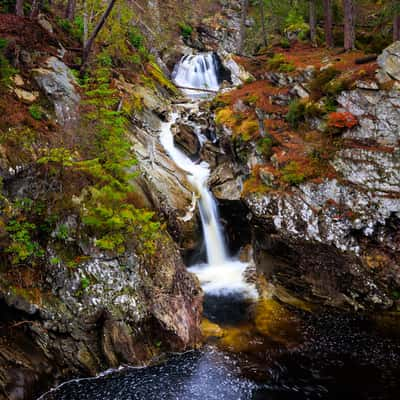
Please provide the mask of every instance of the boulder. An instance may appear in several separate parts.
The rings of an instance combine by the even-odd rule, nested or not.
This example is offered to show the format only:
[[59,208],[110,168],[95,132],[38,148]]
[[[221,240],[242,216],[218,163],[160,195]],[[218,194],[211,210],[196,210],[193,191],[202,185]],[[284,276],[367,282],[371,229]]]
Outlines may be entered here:
[[76,82],[74,76],[66,65],[57,58],[52,56],[46,59],[42,67],[32,70],[35,79],[38,85],[52,103],[53,103],[58,123],[66,127],[73,126],[78,117],[78,108],[80,100],[80,97],[76,89]]
[[392,80],[399,82],[400,80],[400,41],[396,41],[384,50],[377,60],[380,69],[377,74],[377,77],[381,84],[386,83]]
[[194,128],[187,124],[179,122],[171,127],[172,131],[174,135],[174,140],[175,144],[182,148],[188,155],[192,157],[196,156],[199,152],[201,146],[197,135]]

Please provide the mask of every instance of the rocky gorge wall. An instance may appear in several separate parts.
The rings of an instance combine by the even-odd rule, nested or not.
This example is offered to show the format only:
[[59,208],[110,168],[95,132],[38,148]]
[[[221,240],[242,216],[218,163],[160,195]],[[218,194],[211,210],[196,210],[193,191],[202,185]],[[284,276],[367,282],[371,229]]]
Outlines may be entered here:
[[[261,77],[264,81],[240,89],[237,93],[248,93],[244,100],[229,100],[237,98],[235,92],[217,100],[217,118],[229,121],[220,123],[219,138],[231,160],[216,168],[210,181],[215,195],[229,209],[229,204],[245,204],[248,211],[247,219],[252,235],[253,248],[257,267],[276,287],[309,302],[347,309],[371,312],[375,310],[397,311],[400,280],[399,259],[400,176],[399,135],[400,115],[398,111],[399,94],[397,76],[399,42],[384,51],[378,60],[379,67],[376,79],[357,80],[350,90],[344,90],[337,97],[337,113],[349,113],[357,118],[356,126],[345,130],[334,140],[341,145],[331,152],[325,175],[321,171],[308,182],[303,182],[309,164],[299,167],[305,158],[319,154],[321,150],[310,150],[312,141],[300,131],[289,133],[282,128],[273,128],[285,124],[285,106],[295,99],[308,99],[308,88],[315,74],[310,66],[298,70],[293,74],[269,72]],[[273,144],[266,162],[260,148],[245,140],[237,141],[238,123],[229,118],[232,112],[239,122],[254,112],[246,98],[257,98],[251,87],[259,87],[274,93],[267,98],[268,107],[274,112],[263,112],[263,122],[266,127],[268,142]],[[312,116],[310,120],[313,132],[305,135],[317,137],[326,129],[326,122]],[[282,177],[286,179],[300,182],[290,185],[282,184]],[[286,178],[287,168],[292,168],[291,175]],[[295,161],[286,168],[292,156]],[[320,69],[335,67],[327,61],[328,66]],[[231,101],[230,112],[225,106]]]
[[[160,221],[156,240],[151,242],[156,251],[147,253],[135,244],[134,231],[123,251],[101,250],[95,246],[98,232],[85,228],[82,218],[89,187],[94,183],[84,174],[70,171],[72,159],[90,157],[84,138],[89,128],[85,119],[85,93],[68,67],[68,55],[64,47],[73,46],[45,16],[41,17],[42,24],[13,16],[0,15],[0,34],[12,44],[7,48],[9,61],[19,69],[2,96],[2,127],[0,147],[1,206],[0,231],[1,258],[0,275],[0,399],[29,399],[48,389],[50,385],[75,376],[89,376],[122,364],[143,365],[169,351],[180,351],[196,347],[200,341],[199,328],[202,310],[202,291],[196,278],[186,270],[179,247],[191,249],[197,245],[199,227],[197,217],[184,218],[192,206],[193,189],[182,172],[176,170],[157,141],[160,125],[169,112],[175,95],[156,80],[147,86],[133,75],[115,74],[110,84],[129,118],[125,134],[129,141],[130,155],[138,161],[132,172],[132,182],[136,190],[129,199],[138,209],[151,210]],[[68,164],[61,174],[56,173],[58,160]],[[61,157],[50,161],[42,155],[54,154],[53,148]],[[65,150],[69,145],[75,148],[73,157]],[[26,220],[37,214],[35,225]],[[9,238],[9,232],[16,232],[12,244]],[[38,231],[43,239],[32,240]],[[15,263],[10,267],[11,253]],[[142,229],[152,226],[147,221]],[[58,222],[51,222],[55,213]],[[64,42],[62,47],[56,37]]]

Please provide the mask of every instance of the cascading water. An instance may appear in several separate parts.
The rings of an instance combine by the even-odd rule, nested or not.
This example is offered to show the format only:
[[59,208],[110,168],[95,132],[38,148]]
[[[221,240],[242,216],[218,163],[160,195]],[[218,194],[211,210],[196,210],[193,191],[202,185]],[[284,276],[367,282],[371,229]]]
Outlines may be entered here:
[[[220,88],[218,73],[219,68],[217,59],[215,53],[200,53],[200,54],[184,56],[176,66],[173,72],[172,77],[176,85],[185,88],[203,89],[213,91],[218,91]],[[185,93],[192,96],[200,93],[192,90],[184,89]]]
[[208,164],[204,162],[197,164],[193,161],[175,146],[171,127],[178,118],[179,113],[173,113],[170,121],[163,124],[160,135],[160,142],[177,166],[188,173],[188,178],[198,192],[200,213],[207,253],[207,264],[195,265],[191,269],[199,278],[205,292],[214,295],[238,293],[248,298],[253,298],[257,296],[255,288],[246,282],[243,275],[248,265],[237,260],[230,259],[227,254],[225,242],[220,224],[216,202],[209,190],[207,186],[207,182],[210,172]]

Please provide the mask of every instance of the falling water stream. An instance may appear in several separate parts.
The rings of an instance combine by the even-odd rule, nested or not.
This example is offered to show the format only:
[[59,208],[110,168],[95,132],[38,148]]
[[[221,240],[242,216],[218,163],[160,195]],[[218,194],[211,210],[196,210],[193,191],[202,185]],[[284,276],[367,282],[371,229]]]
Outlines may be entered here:
[[[229,256],[215,201],[207,185],[210,172],[208,164],[204,162],[196,163],[175,146],[171,127],[177,121],[185,107],[196,107],[195,102],[176,107],[168,122],[163,123],[160,132],[160,142],[177,167],[185,171],[196,192],[207,253],[207,263],[191,266],[190,270],[198,276],[206,296],[213,299],[214,321],[220,323],[225,333],[218,343],[213,338],[200,350],[170,356],[166,361],[146,368],[124,368],[106,373],[96,378],[72,380],[42,396],[46,400],[269,400],[366,399],[394,400],[400,398],[400,343],[391,336],[385,337],[374,325],[360,317],[322,312],[311,314],[296,311],[295,315],[286,312],[277,302],[258,300],[255,288],[246,282],[243,275],[248,265]],[[214,55],[206,53],[183,58],[174,70],[174,80],[178,85],[193,88],[218,90],[219,84]],[[227,305],[228,318],[219,318],[219,313]],[[196,98],[192,90],[185,93]],[[291,330],[295,321],[295,337]],[[249,307],[248,299],[253,299]]]

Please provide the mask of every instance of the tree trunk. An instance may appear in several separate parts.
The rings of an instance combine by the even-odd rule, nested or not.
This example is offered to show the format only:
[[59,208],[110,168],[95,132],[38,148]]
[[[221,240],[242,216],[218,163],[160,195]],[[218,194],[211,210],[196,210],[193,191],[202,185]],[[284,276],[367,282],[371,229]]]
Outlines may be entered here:
[[400,40],[400,15],[398,14],[394,16],[393,25],[393,41],[397,41]]
[[264,0],[260,0],[260,15],[262,28],[263,40],[264,46],[267,47],[268,43],[267,33],[266,30],[265,19],[264,4]]
[[15,6],[16,15],[19,16],[23,17],[24,15],[24,10],[23,8],[24,4],[24,0],[16,0],[16,8]]
[[244,53],[245,42],[246,34],[246,24],[249,0],[243,0],[241,1],[242,5],[240,31],[239,53],[242,54]]
[[87,6],[87,0],[84,0],[83,5],[83,46],[84,48],[88,40],[89,24],[89,16]]
[[354,4],[353,0],[343,0],[344,14],[344,49],[347,51],[355,49],[355,21]]
[[76,0],[68,0],[67,5],[65,16],[65,18],[72,22],[75,18],[76,2]]
[[317,41],[317,34],[316,30],[317,30],[316,9],[316,0],[309,0],[309,15],[310,35],[310,39],[312,44],[315,45]]
[[81,70],[81,74],[83,74],[86,68],[89,58],[91,50],[91,49],[98,34],[99,33],[111,12],[117,0],[110,0],[109,4],[108,4],[107,8],[97,24],[89,38],[85,44],[83,49],[82,60]]
[[325,25],[325,36],[326,44],[329,48],[334,46],[333,33],[333,21],[332,4],[331,0],[324,0]]
[[38,17],[39,14],[41,10],[43,3],[42,5],[42,0],[33,0],[31,8],[30,17],[30,18],[34,18]]

